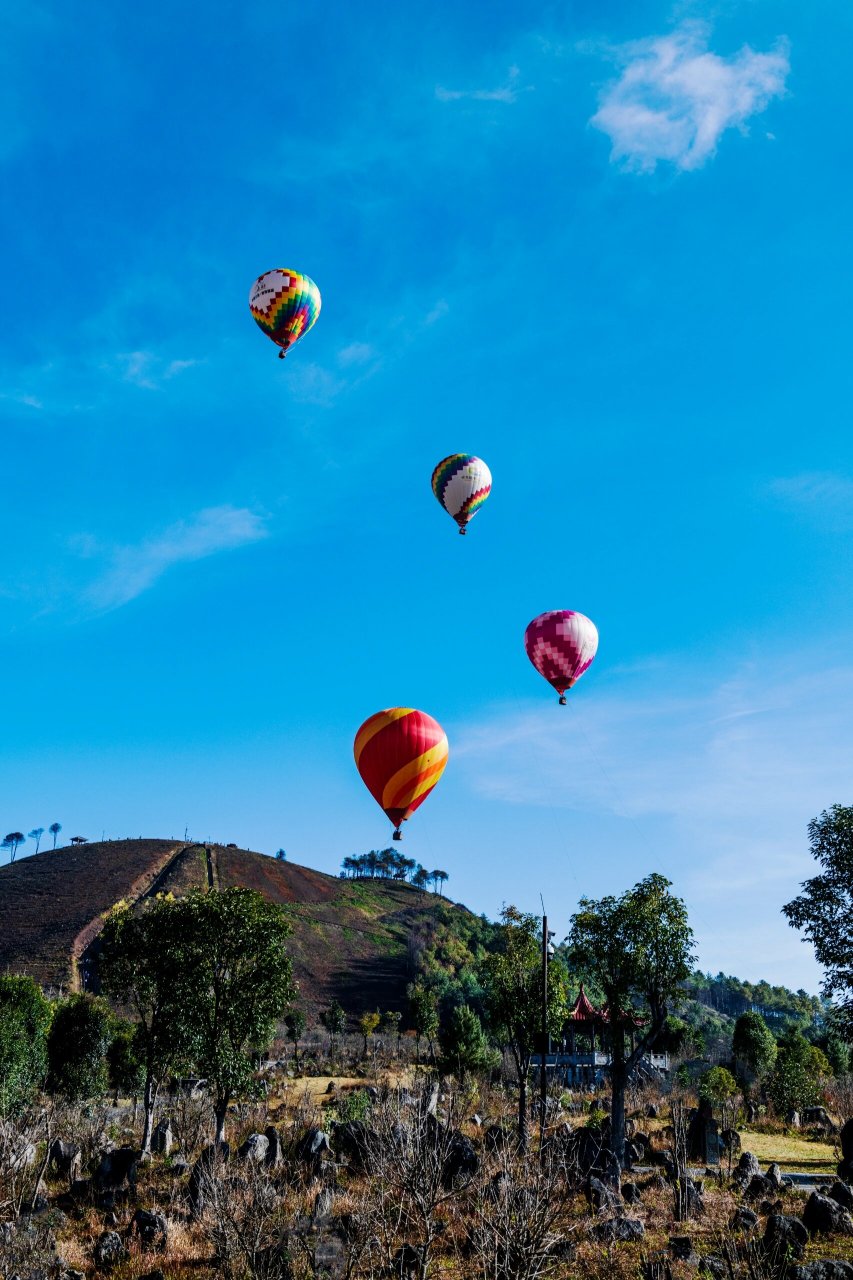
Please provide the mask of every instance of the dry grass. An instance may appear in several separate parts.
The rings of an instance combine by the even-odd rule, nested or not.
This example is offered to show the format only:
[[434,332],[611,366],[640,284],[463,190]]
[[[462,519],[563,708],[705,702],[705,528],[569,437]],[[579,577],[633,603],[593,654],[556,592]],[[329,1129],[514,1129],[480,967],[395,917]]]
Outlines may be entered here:
[[759,1133],[741,1129],[740,1133],[743,1150],[752,1152],[764,1166],[775,1161],[783,1170],[792,1171],[827,1173],[834,1174],[839,1157],[832,1145],[824,1142],[810,1140],[790,1133]]

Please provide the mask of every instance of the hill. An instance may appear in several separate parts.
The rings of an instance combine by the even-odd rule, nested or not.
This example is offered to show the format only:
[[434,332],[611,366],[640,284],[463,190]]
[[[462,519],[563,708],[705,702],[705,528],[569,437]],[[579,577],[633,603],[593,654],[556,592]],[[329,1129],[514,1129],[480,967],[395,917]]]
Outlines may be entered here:
[[27,973],[48,989],[97,989],[98,936],[104,913],[122,900],[140,904],[147,896],[170,892],[179,895],[193,888],[244,886],[283,906],[294,925],[290,951],[304,1007],[314,1011],[336,997],[348,1011],[404,1008],[406,986],[414,974],[417,956],[442,928],[449,912],[460,920],[477,920],[466,910],[403,882],[365,879],[345,880],[244,849],[155,839],[140,839],[87,844],[44,852],[0,868],[0,972]]

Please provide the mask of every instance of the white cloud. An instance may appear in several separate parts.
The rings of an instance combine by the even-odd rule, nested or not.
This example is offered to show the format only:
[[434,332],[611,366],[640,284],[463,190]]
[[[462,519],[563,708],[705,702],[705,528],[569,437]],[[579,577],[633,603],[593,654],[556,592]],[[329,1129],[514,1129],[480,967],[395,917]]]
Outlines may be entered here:
[[578,848],[587,888],[591,880],[604,892],[619,891],[653,868],[671,876],[694,916],[703,966],[817,988],[817,972],[811,952],[781,918],[780,909],[812,871],[806,837],[807,821],[832,803],[853,803],[850,761],[853,756],[853,665],[827,665],[826,655],[806,650],[781,661],[744,665],[731,675],[703,670],[701,681],[670,664],[641,680],[618,680],[619,689],[587,688],[563,709],[551,704],[543,686],[544,704],[496,714],[453,734],[453,757],[468,786],[493,803],[551,811],[554,827],[573,831],[568,850]]
[[424,323],[429,326],[437,322],[448,314],[449,310],[449,305],[445,299],[439,299],[427,314],[425,318]]
[[505,104],[511,104],[516,103],[519,91],[518,80],[520,73],[518,66],[513,66],[509,68],[506,84],[493,89],[453,90],[440,86],[436,86],[435,95],[438,100],[445,103],[466,100],[484,102],[497,102]]
[[812,472],[774,479],[769,486],[769,492],[782,503],[817,523],[838,531],[850,530],[853,526],[853,479],[833,472]]
[[719,56],[708,49],[709,30],[704,24],[686,23],[671,34],[628,43],[616,51],[622,67],[620,78],[605,90],[591,123],[610,137],[612,144],[611,159],[633,170],[652,172],[659,161],[669,161],[681,170],[696,169],[712,156],[723,133],[731,127],[744,127],[748,117],[764,110],[772,99],[783,94],[789,67],[787,43],[781,39],[770,53],[757,53],[747,45],[729,59]]
[[[223,505],[202,510],[138,544],[114,547],[107,552],[108,568],[84,592],[84,603],[98,612],[112,610],[129,602],[153,586],[167,570],[179,564],[197,561],[219,552],[244,546],[266,537],[268,532],[264,518],[249,509]],[[87,535],[80,535],[73,543],[74,549],[86,559],[98,555],[98,544]]]
[[362,365],[370,362],[375,358],[376,352],[370,344],[356,341],[341,349],[338,353],[339,364],[344,367]]
[[145,390],[159,390],[163,382],[168,381],[198,364],[198,361],[191,359],[175,359],[168,361],[149,351],[135,351],[119,354],[116,358],[116,363],[124,380]]

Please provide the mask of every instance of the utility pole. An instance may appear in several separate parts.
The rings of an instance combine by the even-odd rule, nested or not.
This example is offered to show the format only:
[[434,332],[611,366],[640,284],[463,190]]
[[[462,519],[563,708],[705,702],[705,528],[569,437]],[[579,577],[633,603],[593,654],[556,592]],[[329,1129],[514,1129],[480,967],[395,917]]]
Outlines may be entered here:
[[540,1067],[540,1153],[543,1149],[545,1134],[547,1099],[547,1059],[549,1047],[548,1018],[548,973],[549,959],[553,952],[551,938],[555,935],[548,930],[547,915],[543,913],[542,922],[542,978],[541,1001],[541,1044]]

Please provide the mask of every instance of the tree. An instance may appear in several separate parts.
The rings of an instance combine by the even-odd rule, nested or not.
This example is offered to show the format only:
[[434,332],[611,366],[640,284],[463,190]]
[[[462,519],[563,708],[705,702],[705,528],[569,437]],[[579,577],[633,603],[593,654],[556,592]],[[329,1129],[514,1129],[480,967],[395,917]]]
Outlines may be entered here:
[[425,889],[430,879],[430,875],[419,863],[414,870],[412,877],[412,884],[417,888],[422,890]]
[[732,1043],[732,1051],[735,1061],[743,1063],[746,1068],[757,1077],[763,1077],[772,1069],[776,1059],[777,1049],[776,1041],[762,1016],[753,1010],[740,1015],[735,1024]]
[[779,1038],[776,1062],[768,1084],[768,1091],[777,1115],[784,1116],[791,1110],[799,1111],[820,1102],[823,1084],[829,1079],[831,1072],[827,1058],[820,1049],[813,1045],[796,1029],[790,1029]]
[[112,1038],[113,1018],[109,1007],[104,1000],[87,994],[78,994],[69,997],[60,1003],[55,1013],[47,1040],[48,1068],[47,1090],[70,1101],[83,1101],[98,1097],[106,1092],[108,1082],[107,1053]]
[[184,932],[181,904],[165,897],[151,902],[143,912],[134,912],[123,905],[108,916],[100,937],[99,975],[104,992],[131,1009],[136,1019],[136,1051],[143,1067],[143,1153],[150,1152],[154,1110],[159,1088],[166,1076],[191,1062],[195,1051],[195,1031],[190,1015],[196,979]]
[[337,1038],[346,1031],[346,1015],[344,1010],[337,1000],[333,999],[325,1010],[320,1013],[320,1019],[321,1023],[328,1033],[330,1038],[330,1055],[334,1061],[335,1049]]
[[455,1074],[460,1081],[467,1073],[485,1070],[495,1065],[498,1056],[490,1046],[480,1020],[475,1011],[465,1004],[452,1009],[440,1039],[442,1053],[441,1060],[441,1071]]
[[[582,898],[578,912],[572,917],[569,937],[570,961],[579,974],[602,992],[609,1014],[612,1147],[620,1167],[625,1163],[625,1092],[631,1075],[645,1054],[654,1047],[666,1025],[669,1002],[678,995],[680,986],[690,975],[693,956],[693,938],[684,903],[669,892],[671,882],[654,873],[617,898],[609,896],[598,901]],[[637,1008],[644,1021],[638,1024]]]
[[17,849],[27,839],[23,832],[15,831],[6,835],[2,842],[2,847],[10,850],[10,864],[15,862]]
[[53,1008],[32,978],[22,976],[2,976],[0,980],[0,1116],[8,1116],[30,1101],[43,1085],[47,1071],[47,1039],[53,1013]]
[[38,854],[39,850],[40,840],[44,833],[44,828],[39,827],[31,830],[28,834],[29,838],[36,840],[36,846],[35,853]]
[[721,1066],[713,1066],[703,1074],[698,1085],[698,1094],[700,1099],[720,1108],[720,1129],[725,1128],[724,1117],[725,1104],[737,1095],[738,1089],[736,1080],[726,1068]]
[[448,872],[441,870],[435,870],[430,874],[437,891],[441,897],[442,891],[442,887],[449,877]]
[[53,838],[53,850],[55,850],[57,837],[63,826],[59,822],[55,822],[50,825],[49,830]]
[[386,1011],[383,1016],[383,1025],[388,1034],[394,1037],[397,1050],[399,1053],[402,1016],[401,1011]]
[[298,1061],[298,1048],[300,1039],[304,1033],[307,1023],[306,1016],[303,1011],[297,1008],[292,1008],[284,1019],[287,1037],[294,1045],[294,1065],[297,1075],[299,1070]]
[[438,1003],[434,993],[420,984],[411,984],[408,989],[409,1011],[409,1020],[416,1037],[416,1064],[419,1065],[421,1037],[427,1039],[431,1058],[434,1058],[433,1043],[439,1027]]
[[823,871],[801,885],[803,893],[781,908],[791,925],[802,932],[813,945],[816,957],[824,970],[822,990],[825,997],[839,1000],[840,1012],[853,1032],[853,808],[835,805],[808,824],[810,852]]
[[141,1038],[138,1033],[138,1025],[124,1019],[114,1018],[112,1038],[107,1051],[107,1063],[110,1085],[114,1092],[115,1100],[120,1096],[132,1098],[135,1106],[136,1100],[144,1090],[145,1078],[145,1066],[141,1053]]
[[[532,1055],[542,1040],[542,952],[541,929],[538,919],[511,906],[503,910],[498,949],[485,957],[484,980],[488,1018],[495,1039],[511,1052],[518,1080],[518,1137],[523,1148],[527,1143],[527,1087]],[[547,1026],[549,1035],[559,1035],[566,1013],[566,994],[562,974],[558,965],[548,965]]]
[[283,909],[253,890],[237,887],[218,892],[193,891],[175,905],[180,908],[190,962],[195,970],[193,1003],[189,1012],[196,1035],[199,1065],[213,1090],[216,1144],[223,1142],[226,1115],[231,1098],[250,1081],[253,1069],[250,1050],[266,1047],[295,993],[291,962],[285,947],[292,930]]
[[363,1037],[364,1045],[364,1054],[366,1057],[368,1050],[368,1038],[373,1036],[380,1023],[380,1015],[378,1011],[375,1012],[366,1012],[361,1015],[359,1019],[359,1029]]
[[287,857],[286,852],[283,848],[279,848],[277,851],[275,856],[277,861],[286,861]]

